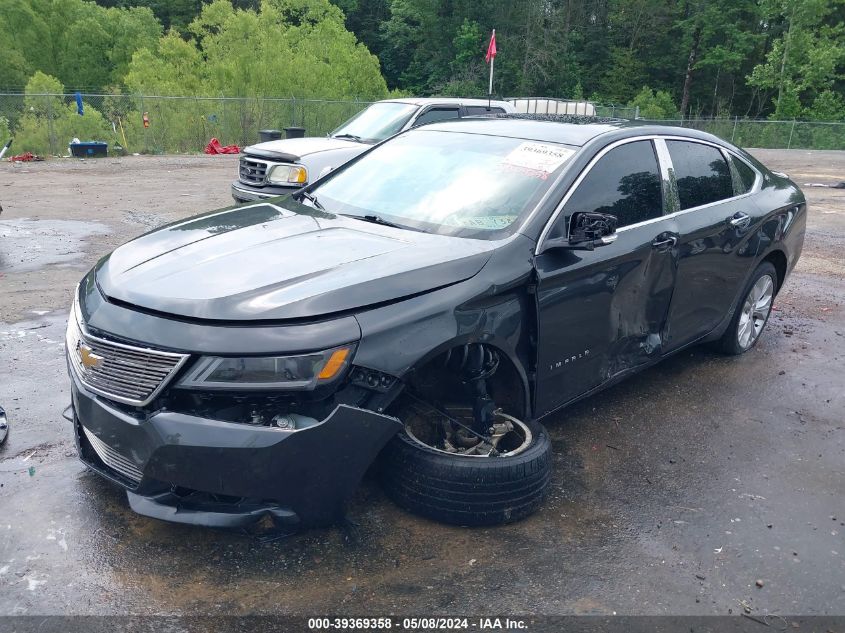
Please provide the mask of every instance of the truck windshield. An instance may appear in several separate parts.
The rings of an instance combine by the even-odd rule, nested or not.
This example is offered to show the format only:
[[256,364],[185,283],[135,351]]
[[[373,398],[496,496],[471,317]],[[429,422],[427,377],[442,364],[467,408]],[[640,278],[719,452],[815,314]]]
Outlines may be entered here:
[[335,137],[349,138],[367,143],[377,143],[400,131],[418,108],[414,105],[394,102],[382,102],[374,104],[360,112],[336,129],[330,136]]
[[475,238],[496,239],[517,229],[520,218],[535,206],[577,149],[561,144],[459,132],[416,129],[405,133],[378,147],[318,185],[312,192],[328,212],[364,218],[374,217],[402,226],[435,233]]

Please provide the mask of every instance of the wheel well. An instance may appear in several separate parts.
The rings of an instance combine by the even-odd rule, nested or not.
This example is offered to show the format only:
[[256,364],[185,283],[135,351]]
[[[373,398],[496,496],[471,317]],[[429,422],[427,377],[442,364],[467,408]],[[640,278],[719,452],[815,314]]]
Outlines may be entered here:
[[[461,381],[460,376],[449,367],[449,353],[460,353],[465,346],[459,345],[436,356],[414,370],[406,382],[419,395],[434,402],[454,402],[456,396],[469,399],[466,388]],[[487,379],[488,389],[495,403],[505,412],[523,419],[528,417],[529,411],[527,394],[520,374],[513,362],[501,349],[488,345],[486,346],[498,354],[499,360],[498,368],[492,376]],[[391,407],[401,406],[403,399],[401,395]]]
[[776,250],[767,255],[763,260],[765,262],[769,262],[773,264],[776,270],[778,277],[776,290],[779,291],[785,279],[787,271],[788,263],[785,255],[782,251]]

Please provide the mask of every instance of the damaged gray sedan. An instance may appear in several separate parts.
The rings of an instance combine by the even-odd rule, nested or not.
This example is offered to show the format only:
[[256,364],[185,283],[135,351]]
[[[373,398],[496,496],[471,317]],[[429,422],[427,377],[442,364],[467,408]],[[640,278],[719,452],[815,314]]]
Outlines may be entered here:
[[551,446],[541,418],[691,345],[710,341],[729,354],[743,354],[758,342],[776,295],[801,253],[806,219],[805,197],[786,176],[769,171],[749,154],[712,136],[686,129],[635,126],[592,120],[578,124],[507,117],[439,123],[401,133],[291,196],[198,216],[144,234],[103,258],[78,286],[68,326],[67,343],[75,435],[80,456],[88,467],[126,489],[132,509],[151,517],[188,523],[240,529],[270,519],[279,527],[326,525],[340,519],[364,472],[375,466],[390,497],[407,510],[438,520],[464,525],[486,525],[519,520],[540,507],[550,480]]

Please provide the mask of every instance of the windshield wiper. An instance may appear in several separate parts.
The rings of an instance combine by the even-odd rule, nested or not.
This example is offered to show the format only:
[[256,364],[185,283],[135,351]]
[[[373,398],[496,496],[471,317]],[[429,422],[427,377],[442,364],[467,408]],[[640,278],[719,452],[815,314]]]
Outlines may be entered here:
[[408,227],[391,222],[377,215],[367,215],[343,214],[339,214],[347,217],[385,226],[396,228],[408,229]]
[[310,201],[315,208],[325,211],[324,206],[318,201],[316,196],[307,191],[302,190],[304,191],[300,191],[298,195]]
[[395,228],[406,228],[398,224],[386,220],[380,216],[376,215],[366,215],[362,216],[358,216],[363,220],[372,223]]
[[348,139],[353,140],[360,143],[364,142],[362,138],[356,135],[344,133],[345,134],[340,134],[334,135],[334,138],[343,139]]

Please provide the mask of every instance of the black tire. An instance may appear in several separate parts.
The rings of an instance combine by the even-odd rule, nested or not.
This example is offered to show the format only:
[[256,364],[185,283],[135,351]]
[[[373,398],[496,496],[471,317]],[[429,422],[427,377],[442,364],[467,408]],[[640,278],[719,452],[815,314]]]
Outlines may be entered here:
[[728,328],[716,345],[717,349],[727,355],[740,355],[752,349],[757,344],[768,321],[771,311],[771,306],[760,331],[748,347],[740,346],[738,334],[739,323],[747,296],[756,283],[765,275],[771,276],[774,286],[774,293],[778,287],[778,276],[774,265],[769,262],[762,262],[752,275],[743,290]]
[[527,423],[533,437],[532,444],[522,452],[513,456],[485,457],[472,457],[451,455],[424,446],[414,441],[403,431],[396,435],[383,450],[380,473],[382,483],[388,495],[405,510],[437,521],[464,526],[484,526],[515,522],[528,516],[539,508],[546,496],[551,474],[551,444],[547,431],[540,423]]

